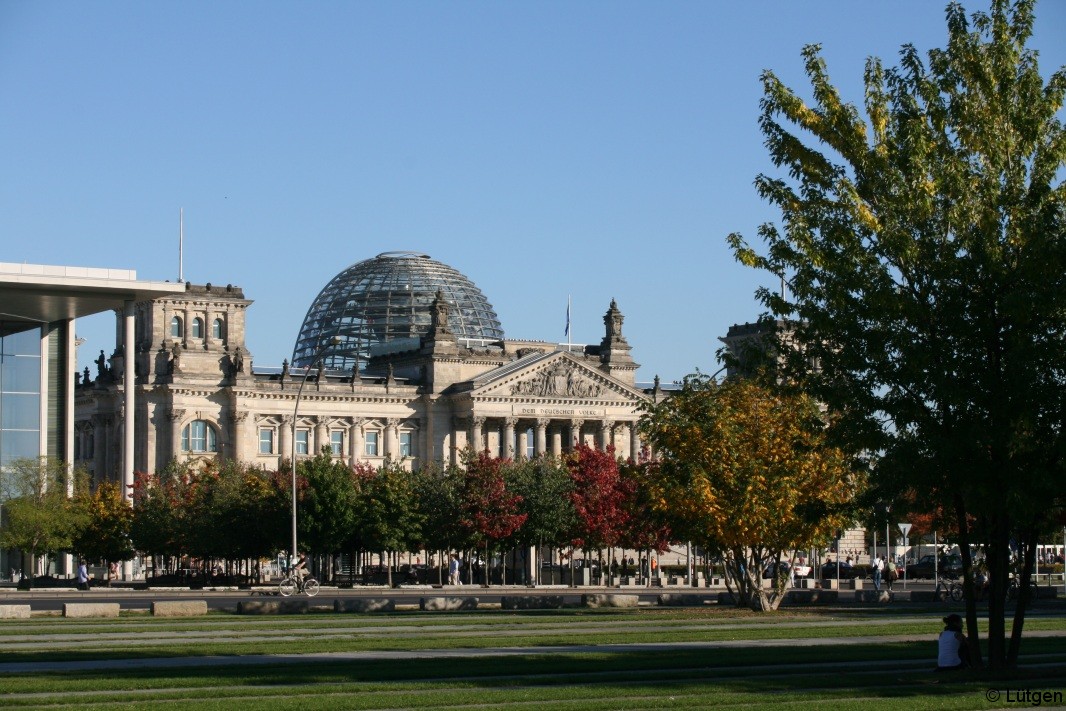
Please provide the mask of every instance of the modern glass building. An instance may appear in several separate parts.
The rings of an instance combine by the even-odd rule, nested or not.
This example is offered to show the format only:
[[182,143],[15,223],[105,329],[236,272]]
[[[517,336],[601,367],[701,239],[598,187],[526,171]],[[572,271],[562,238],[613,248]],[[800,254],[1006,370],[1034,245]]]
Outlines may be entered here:
[[504,337],[503,329],[489,301],[474,283],[454,268],[415,252],[387,252],[348,267],[331,280],[316,298],[307,312],[294,349],[293,364],[298,367],[310,366],[323,356],[324,368],[349,372],[358,362],[364,363],[370,354],[387,344],[417,343],[416,339],[428,333],[431,319],[431,305],[438,291],[449,304],[449,328],[458,338],[479,341],[497,341]]
[[[136,280],[134,271],[122,270],[0,263],[0,468],[17,459],[45,456],[71,463],[75,457],[73,431],[74,411],[74,379],[77,366],[74,341],[74,319],[112,309],[128,315],[127,337],[119,337],[112,363],[130,363],[116,379],[132,378],[132,309],[134,302],[184,290],[184,285]],[[0,569],[5,575],[18,563],[0,551]],[[108,474],[132,482],[132,468]],[[132,388],[123,394],[128,412],[133,412]],[[133,428],[125,428],[132,447]]]

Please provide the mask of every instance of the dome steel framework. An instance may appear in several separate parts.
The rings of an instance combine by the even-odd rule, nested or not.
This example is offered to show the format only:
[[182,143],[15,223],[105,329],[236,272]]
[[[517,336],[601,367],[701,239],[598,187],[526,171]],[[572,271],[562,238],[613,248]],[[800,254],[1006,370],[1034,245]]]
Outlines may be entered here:
[[449,307],[449,328],[459,338],[498,340],[504,338],[502,327],[493,308],[479,288],[460,272],[423,254],[412,252],[387,252],[350,266],[333,278],[318,295],[307,312],[294,348],[293,366],[308,367],[316,364],[320,355],[325,369],[350,370],[360,362],[365,363],[373,347],[394,341],[424,336],[430,329],[431,305],[437,292],[441,292]]

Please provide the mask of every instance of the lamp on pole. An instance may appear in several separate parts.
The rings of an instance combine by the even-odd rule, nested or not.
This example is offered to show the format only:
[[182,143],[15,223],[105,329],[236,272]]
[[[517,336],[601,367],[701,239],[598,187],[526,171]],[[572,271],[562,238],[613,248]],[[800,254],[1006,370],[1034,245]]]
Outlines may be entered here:
[[320,347],[315,357],[309,365],[305,367],[305,371],[295,400],[294,411],[291,427],[291,466],[292,506],[292,548],[290,562],[290,570],[298,558],[297,543],[297,422],[299,407],[303,391],[312,368],[318,365],[325,356],[328,348],[337,345],[341,340],[335,336]]

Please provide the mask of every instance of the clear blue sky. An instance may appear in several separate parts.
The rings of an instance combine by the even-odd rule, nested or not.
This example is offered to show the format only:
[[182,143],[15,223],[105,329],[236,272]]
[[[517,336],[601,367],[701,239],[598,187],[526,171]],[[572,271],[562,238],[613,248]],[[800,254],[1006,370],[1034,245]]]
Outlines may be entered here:
[[[904,42],[924,50],[945,45],[943,0],[775,0],[744,2],[47,2],[0,0],[0,261],[135,269],[141,279],[178,278],[178,212],[185,208],[185,278],[196,283],[238,284],[255,303],[249,311],[249,348],[257,365],[277,365],[288,356],[307,308],[322,287],[344,267],[387,250],[419,250],[460,270],[481,287],[497,311],[508,337],[562,341],[567,295],[573,296],[573,342],[599,343],[608,302],[617,298],[642,379],[677,379],[696,368],[715,371],[714,353],[729,325],[758,317],[753,291],[768,278],[735,263],[723,240],[733,230],[754,238],[758,223],[777,217],[756,198],[751,182],[759,172],[772,171],[757,126],[760,71],[770,68],[796,89],[805,87],[799,50],[805,43],[821,42],[833,78],[848,100],[861,104],[863,62],[872,54],[893,65]],[[1066,62],[1066,2],[1039,3],[1034,41],[1045,76]],[[82,365],[115,343],[112,317],[80,320]]]

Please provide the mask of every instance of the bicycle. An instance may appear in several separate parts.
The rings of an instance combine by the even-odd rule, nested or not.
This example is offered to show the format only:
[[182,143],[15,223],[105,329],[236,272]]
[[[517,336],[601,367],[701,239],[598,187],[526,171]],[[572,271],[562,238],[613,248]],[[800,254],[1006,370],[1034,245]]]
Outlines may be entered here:
[[[957,581],[950,581],[940,580],[937,584],[934,594],[935,599],[941,599],[945,602],[949,601],[957,602],[963,599],[964,593],[963,585]],[[943,597],[941,598],[941,593],[943,593]]]
[[279,591],[282,597],[288,597],[297,593],[303,593],[311,597],[317,595],[321,586],[318,581],[312,577],[308,576],[301,579],[295,576],[291,575],[283,579],[279,584]]
[[[1007,601],[1013,601],[1015,600],[1020,596],[1021,588],[1019,576],[1013,576],[1007,589]],[[1035,599],[1037,595],[1037,582],[1031,578],[1029,582],[1030,594],[1030,600]]]

